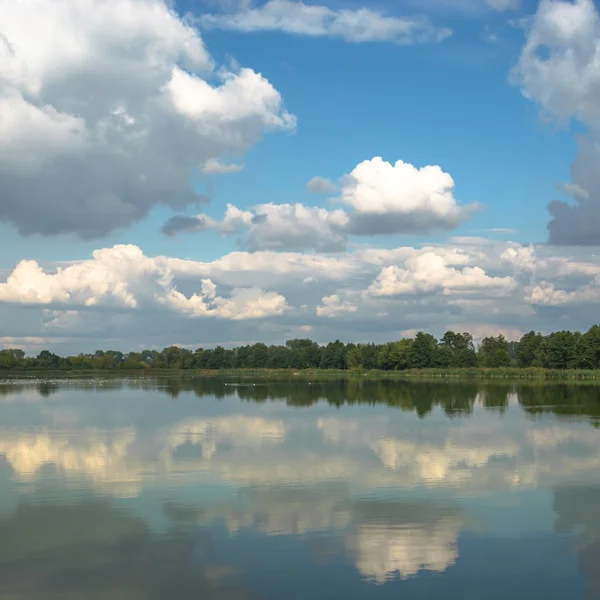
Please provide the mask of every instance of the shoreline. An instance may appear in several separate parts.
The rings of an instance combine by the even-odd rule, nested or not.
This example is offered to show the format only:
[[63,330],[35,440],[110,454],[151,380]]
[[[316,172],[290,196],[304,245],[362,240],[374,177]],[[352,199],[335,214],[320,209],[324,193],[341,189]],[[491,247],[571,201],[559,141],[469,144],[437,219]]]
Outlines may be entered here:
[[225,369],[221,370],[179,369],[146,369],[128,370],[109,369],[103,370],[0,370],[0,379],[31,378],[47,377],[68,379],[80,377],[99,376],[113,377],[158,376],[199,377],[247,377],[271,379],[306,379],[347,378],[429,380],[445,381],[484,380],[498,380],[517,381],[521,380],[552,381],[600,381],[600,370],[558,370],[538,368],[477,368],[455,369],[426,369],[395,371],[374,370],[296,369]]

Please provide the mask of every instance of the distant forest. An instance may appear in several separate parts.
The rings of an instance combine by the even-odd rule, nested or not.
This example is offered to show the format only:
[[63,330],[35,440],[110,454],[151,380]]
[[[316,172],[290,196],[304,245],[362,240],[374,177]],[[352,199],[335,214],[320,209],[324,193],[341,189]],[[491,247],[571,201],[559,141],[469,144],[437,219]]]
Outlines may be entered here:
[[439,341],[431,334],[420,332],[413,338],[380,344],[348,343],[337,341],[321,345],[309,339],[290,339],[283,345],[267,345],[260,343],[229,349],[221,347],[192,350],[171,346],[160,351],[152,350],[125,353],[111,350],[65,357],[61,357],[45,349],[34,357],[29,357],[20,349],[0,349],[0,370],[76,370],[201,369],[211,370],[228,369],[281,369],[398,370],[437,368],[469,368],[474,367],[497,368],[506,367],[562,369],[600,369],[600,326],[594,325],[586,333],[561,331],[545,335],[532,331],[526,334],[517,342],[509,342],[502,335],[484,338],[477,347],[471,334],[447,331]]

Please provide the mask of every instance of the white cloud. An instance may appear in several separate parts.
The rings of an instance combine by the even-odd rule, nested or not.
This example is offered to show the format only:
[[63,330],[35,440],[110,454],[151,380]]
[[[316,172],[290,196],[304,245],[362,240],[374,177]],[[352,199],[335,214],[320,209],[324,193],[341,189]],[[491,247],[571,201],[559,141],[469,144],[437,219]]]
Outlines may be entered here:
[[316,312],[319,317],[337,317],[347,313],[353,313],[357,311],[357,306],[348,301],[342,301],[338,295],[333,295],[322,298],[322,305],[316,308]]
[[518,233],[518,230],[511,228],[489,228],[489,229],[482,230],[484,231],[494,233],[514,234]]
[[322,252],[343,251],[347,241],[344,229],[348,221],[348,215],[341,210],[330,211],[324,208],[314,207],[307,207],[302,204],[268,204],[256,205],[252,211],[243,211],[229,204],[223,221],[217,221],[205,215],[190,217],[177,216],[170,219],[163,227],[163,232],[170,234],[187,231],[217,231],[223,233],[231,233],[242,230],[248,232],[244,244],[250,251],[261,250],[300,250],[312,248]]
[[315,176],[308,182],[306,186],[309,191],[313,193],[320,194],[333,194],[339,191],[339,187],[332,181],[328,178],[326,178],[319,176]]
[[348,220],[346,213],[341,210],[328,211],[327,209],[316,207],[307,207],[298,203],[293,205],[287,204],[277,205],[272,203],[256,206],[253,224],[249,231],[247,242],[249,249],[261,250],[266,249],[301,250],[309,247],[323,252],[344,250],[346,243],[346,237],[343,231]]
[[177,209],[200,200],[188,184],[190,172],[207,165],[214,171],[221,156],[239,156],[257,142],[266,131],[293,130],[296,119],[283,109],[280,93],[261,75],[247,68],[221,69],[213,74],[213,63],[197,32],[161,0],[57,0],[53,2],[23,1],[4,3],[0,32],[0,166],[0,219],[15,225],[21,233],[75,233],[84,238],[98,237],[142,218],[154,205],[165,204]]
[[224,164],[218,158],[209,158],[201,168],[201,172],[205,175],[219,175],[239,172],[244,169],[244,164],[232,163]]
[[232,252],[214,261],[206,263],[175,258],[165,259],[170,269],[181,277],[207,277],[228,285],[235,285],[241,282],[245,285],[258,280],[271,282],[275,285],[281,285],[291,281],[301,282],[307,277],[316,277],[336,281],[340,281],[361,270],[360,259],[355,260],[353,256],[346,254],[335,256],[294,252],[256,251],[258,252]]
[[[402,331],[426,330],[440,337],[448,327],[464,331],[489,332],[552,331],[560,318],[561,328],[585,330],[597,321],[594,300],[599,297],[600,255],[580,249],[539,245],[536,249],[502,241],[454,239],[439,245],[385,249],[359,247],[333,255],[316,252],[232,252],[210,262],[144,255],[139,248],[123,246],[98,250],[92,259],[61,264],[58,269],[26,260],[0,282],[0,313],[5,338],[43,338],[47,346],[60,354],[109,347],[125,350],[176,343],[193,347],[221,344],[227,346],[258,342],[277,343],[308,333],[320,343],[334,340],[383,342],[398,338]],[[189,326],[189,317],[205,317],[201,329]],[[289,309],[285,299],[293,299],[294,310]],[[552,312],[543,309],[544,304],[556,307]],[[578,311],[568,310],[577,302]]]
[[439,16],[445,14],[459,13],[461,16],[479,19],[489,18],[490,9],[500,12],[505,12],[518,9],[522,0],[408,0],[408,3],[419,10],[424,10],[433,15]]
[[527,300],[535,305],[550,306],[562,306],[588,304],[597,304],[600,300],[600,282],[597,278],[594,283],[570,290],[558,289],[554,283],[544,281],[539,284],[532,287],[527,295]]
[[565,1],[561,0],[541,0],[513,75],[516,82],[520,84],[525,96],[537,102],[546,111],[562,119],[577,118],[586,123],[597,123],[600,118],[599,92],[600,88],[600,18],[592,0]]
[[600,175],[597,167],[600,154],[597,141],[600,134],[600,15],[593,0],[542,0],[528,30],[527,39],[513,73],[513,81],[520,85],[524,95],[538,104],[544,114],[565,121],[575,119],[588,128],[588,136],[579,138],[579,153],[571,169],[572,181],[562,185],[562,190],[573,197],[574,203],[552,200],[547,208],[552,218],[548,225],[549,243],[569,245],[600,245],[600,235],[595,225],[600,218]]
[[228,203],[226,207],[225,216],[221,222],[209,216],[201,214],[192,217],[182,216],[175,216],[168,220],[163,226],[162,231],[168,235],[172,235],[182,232],[215,231],[225,234],[232,233],[243,230],[251,226],[255,216],[252,212],[242,210]]
[[535,248],[532,246],[521,246],[519,247],[511,247],[506,249],[500,256],[501,260],[515,266],[519,269],[530,271],[534,271],[536,267],[536,261]]
[[[351,207],[349,212],[340,209],[332,210],[300,204],[263,204],[255,206],[242,222],[238,220],[241,210],[229,205],[223,222],[201,214],[194,217],[174,216],[163,227],[164,232],[171,235],[179,232],[213,230],[228,234],[245,227],[248,233],[245,245],[251,250],[292,250],[313,249],[324,252],[342,251],[346,248],[348,234],[371,235],[397,233],[416,233],[455,228],[476,209],[477,205],[459,206],[453,194],[454,180],[438,166],[428,166],[420,169],[398,160],[394,166],[378,157],[361,162],[350,174],[342,178],[340,201]],[[312,192],[333,191],[333,182],[316,176],[307,185]],[[237,226],[231,226],[233,215]]]
[[349,175],[343,178],[341,201],[353,208],[349,230],[357,234],[423,232],[439,228],[453,229],[475,209],[475,205],[460,207],[453,195],[454,183],[452,177],[438,166],[427,166],[419,169],[410,164],[399,161],[392,165],[379,157],[358,164]]
[[[514,266],[517,271],[533,273],[542,277],[567,278],[596,276],[600,274],[600,266],[591,262],[585,262],[578,260],[573,260],[566,256],[550,255],[546,257],[540,257],[534,246],[526,246],[512,245],[500,254],[500,262]],[[547,251],[554,252],[554,248],[547,247]]]
[[446,295],[471,292],[488,293],[495,295],[506,295],[516,288],[516,281],[511,276],[499,277],[489,277],[481,267],[466,267],[459,269],[449,266],[447,258],[430,251],[408,258],[405,262],[403,267],[393,265],[383,268],[377,278],[369,288],[368,292],[374,296],[393,296],[432,293],[442,293]]
[[426,17],[400,17],[388,15],[368,8],[350,9],[333,9],[323,5],[307,4],[301,1],[283,0],[270,0],[259,6],[242,8],[235,13],[205,14],[198,19],[204,27],[248,32],[265,31],[280,31],[291,34],[314,37],[326,37],[339,38],[348,42],[357,43],[380,41],[401,44],[434,43],[442,41],[452,34],[450,29],[433,26]]
[[143,309],[162,307],[192,317],[207,317],[212,316],[236,320],[256,318],[282,314],[288,307],[284,297],[274,292],[264,292],[258,288],[234,288],[228,298],[216,296],[216,287],[210,279],[202,279],[200,292],[187,296],[178,291],[174,283],[174,275],[164,258],[147,258],[137,246],[130,245],[96,250],[91,260],[81,261],[65,268],[59,268],[54,274],[46,273],[36,261],[20,261],[5,283],[0,283],[0,302],[27,305],[52,306],[65,306],[79,308]]
[[558,187],[568,195],[580,200],[590,200],[590,195],[588,191],[584,189],[579,185],[575,183],[564,183]]

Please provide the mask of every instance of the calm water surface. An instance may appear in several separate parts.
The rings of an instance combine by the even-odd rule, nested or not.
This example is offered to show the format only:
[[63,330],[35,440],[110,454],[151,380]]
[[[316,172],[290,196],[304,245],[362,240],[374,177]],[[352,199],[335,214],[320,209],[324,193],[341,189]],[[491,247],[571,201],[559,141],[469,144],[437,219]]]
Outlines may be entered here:
[[279,382],[196,379],[124,379],[0,381],[0,599],[187,600],[431,599],[600,599],[600,386],[409,383],[389,381]]

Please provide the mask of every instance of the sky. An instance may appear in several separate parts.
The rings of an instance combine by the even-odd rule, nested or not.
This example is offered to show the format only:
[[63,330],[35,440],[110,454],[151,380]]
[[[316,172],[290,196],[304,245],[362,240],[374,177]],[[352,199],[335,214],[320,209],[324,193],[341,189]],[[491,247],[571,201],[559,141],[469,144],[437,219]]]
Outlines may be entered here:
[[600,284],[600,12],[593,0],[319,0],[180,0],[0,0],[0,346],[71,353],[107,348],[130,350],[178,345],[194,348],[258,342],[279,343],[296,336],[328,341],[384,342],[425,330],[439,336],[448,328],[472,332],[476,339],[499,333],[516,340],[526,331],[584,330],[596,323]]

